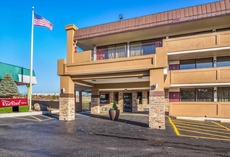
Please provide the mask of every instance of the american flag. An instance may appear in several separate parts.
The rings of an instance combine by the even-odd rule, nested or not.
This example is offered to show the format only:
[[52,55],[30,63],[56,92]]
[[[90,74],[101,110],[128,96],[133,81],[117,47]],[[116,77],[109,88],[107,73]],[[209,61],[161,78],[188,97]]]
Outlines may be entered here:
[[47,20],[41,16],[36,14],[34,14],[34,26],[41,26],[48,27],[51,31],[53,28],[53,24],[51,23]]

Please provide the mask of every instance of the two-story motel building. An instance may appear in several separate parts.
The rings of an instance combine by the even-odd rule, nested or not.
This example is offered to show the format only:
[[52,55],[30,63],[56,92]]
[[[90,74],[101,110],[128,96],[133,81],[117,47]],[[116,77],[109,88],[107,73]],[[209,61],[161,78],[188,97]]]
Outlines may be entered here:
[[[128,112],[149,111],[149,127],[154,128],[165,129],[165,112],[172,116],[226,117],[224,118],[230,118],[230,0],[222,0],[216,2],[200,5],[124,20],[79,29],[74,25],[69,25],[65,27],[67,34],[67,58],[58,60],[58,74],[60,78],[61,97],[60,98],[60,120],[73,120],[75,117],[75,101],[74,99],[75,91],[80,91],[80,99],[82,91],[91,91],[91,114],[105,112],[112,106],[112,102],[116,101],[121,112]],[[76,46],[81,48],[84,52],[76,52]],[[81,109],[77,105],[76,110]]]

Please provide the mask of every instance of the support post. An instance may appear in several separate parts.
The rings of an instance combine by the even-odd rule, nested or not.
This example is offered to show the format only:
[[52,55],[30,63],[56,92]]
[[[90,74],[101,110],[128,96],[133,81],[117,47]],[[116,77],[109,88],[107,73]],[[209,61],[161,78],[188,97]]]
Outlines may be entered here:
[[100,112],[100,99],[99,90],[97,89],[92,89],[91,102],[91,114],[99,114]]
[[130,44],[131,43],[127,42],[127,58],[130,57]]
[[75,120],[75,104],[74,87],[74,83],[70,77],[68,76],[60,76],[60,85],[61,91],[59,101],[59,120],[67,120],[65,121]]
[[164,91],[164,85],[163,87],[164,81],[164,69],[153,69],[155,70],[150,70],[150,88],[149,105],[150,105],[149,112],[149,127],[153,129],[165,129],[165,105],[166,103]]
[[97,54],[96,56],[97,48],[98,47],[94,46],[93,53],[93,61],[96,61],[97,59]]

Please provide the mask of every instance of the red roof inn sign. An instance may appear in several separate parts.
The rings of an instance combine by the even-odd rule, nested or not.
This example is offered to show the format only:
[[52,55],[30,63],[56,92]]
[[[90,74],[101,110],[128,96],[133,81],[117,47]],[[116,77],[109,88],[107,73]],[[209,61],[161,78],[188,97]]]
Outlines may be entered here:
[[3,99],[0,99],[0,107],[6,107],[21,106],[27,106],[28,105],[28,101],[27,98],[13,98],[5,99],[7,98]]

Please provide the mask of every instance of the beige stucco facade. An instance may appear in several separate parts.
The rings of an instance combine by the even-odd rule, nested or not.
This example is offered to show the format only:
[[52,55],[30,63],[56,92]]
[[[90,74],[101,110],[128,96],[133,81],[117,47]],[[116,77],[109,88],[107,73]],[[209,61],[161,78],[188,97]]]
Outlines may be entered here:
[[[113,32],[113,23],[101,25],[101,27],[107,25],[112,28],[109,34],[108,30],[104,30],[105,35],[100,35],[104,32],[89,35],[90,29],[79,29],[74,25],[69,25],[65,27],[67,32],[67,58],[58,60],[58,66],[57,73],[60,77],[60,85],[61,97],[66,98],[71,102],[75,91],[92,91],[91,108],[91,112],[96,114],[108,111],[114,101],[114,92],[118,92],[118,99],[117,104],[119,109],[124,113],[124,93],[130,93],[132,96],[132,112],[138,112],[149,111],[150,115],[150,123],[160,117],[159,128],[163,128],[164,122],[161,114],[166,111],[172,116],[190,116],[213,117],[224,117],[230,118],[230,102],[217,102],[215,94],[213,101],[209,102],[201,102],[197,101],[191,102],[184,102],[179,97],[177,102],[170,101],[170,94],[175,93],[180,94],[181,89],[186,88],[213,88],[213,94],[220,87],[230,87],[230,66],[220,67],[216,66],[217,57],[230,56],[230,24],[229,20],[230,16],[229,8],[225,8],[221,11],[222,16],[211,14],[208,17],[201,14],[195,18],[187,18],[183,21],[179,20],[173,23],[159,23],[162,27],[157,27],[157,20],[154,25],[146,25],[146,28],[134,29],[117,32]],[[130,43],[136,41],[151,40],[160,40],[162,45],[154,47],[154,52],[147,55],[142,55],[130,56]],[[125,46],[125,57],[109,59],[98,59],[99,47],[121,43]],[[194,60],[204,58],[211,58],[214,66],[205,68],[183,69],[170,69],[171,64],[179,68],[184,60]],[[100,93],[109,93],[109,102],[105,103],[100,103]],[[75,46],[83,47],[83,52],[75,52]],[[138,102],[137,93],[141,91],[141,103]],[[219,2],[214,2],[221,5],[224,3],[229,4],[229,1],[225,0]],[[92,34],[94,28],[99,26],[91,26]],[[114,28],[119,26],[114,23]],[[155,127],[155,123],[149,126]],[[105,58],[105,53],[101,56]],[[159,113],[155,114],[159,109]],[[163,31],[167,28],[167,31]]]

